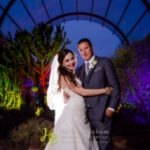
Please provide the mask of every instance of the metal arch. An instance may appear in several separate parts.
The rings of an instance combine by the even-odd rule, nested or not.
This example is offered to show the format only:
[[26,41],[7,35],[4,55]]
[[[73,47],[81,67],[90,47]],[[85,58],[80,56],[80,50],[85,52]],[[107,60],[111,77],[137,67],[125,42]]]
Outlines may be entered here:
[[49,20],[50,18],[50,17],[46,6],[44,0],[41,0],[43,6],[46,14],[48,18]]
[[31,13],[28,8],[24,1],[25,0],[20,0],[24,8],[31,19],[35,26],[36,24],[37,26],[37,24]]
[[10,0],[10,1],[7,5],[3,11],[3,12],[0,18],[0,28],[1,28],[4,18],[6,17],[8,12],[11,7],[15,2],[17,0]]
[[150,11],[150,3],[146,0],[142,0],[142,1],[146,8]]
[[142,1],[146,8],[145,10],[135,23],[128,33],[127,34],[126,36],[129,37],[137,26],[141,21],[149,10],[150,13],[150,3],[146,0],[142,0]]
[[[6,16],[7,14],[7,16],[17,28],[18,29],[21,31],[22,29],[19,25],[15,20],[14,18],[13,20],[13,17],[7,13]],[[0,10],[1,8],[4,12],[4,9],[2,5],[0,3]]]
[[76,7],[77,15],[76,13],[77,19],[78,20],[79,20],[78,11],[78,0],[76,0]]
[[[127,11],[129,6],[131,2],[131,0],[128,0],[128,1],[121,15],[121,16],[118,21],[116,25],[119,26],[126,12]],[[114,32],[112,33],[115,33],[115,29]]]
[[123,39],[122,43],[130,44],[129,43],[128,39],[122,31],[122,30],[117,27],[119,26],[117,26],[109,20],[103,17],[96,14],[93,14],[85,12],[81,12],[75,13],[77,12],[73,12],[69,13],[66,13],[62,15],[57,16],[53,18],[48,21],[47,20],[47,24],[49,24],[58,19],[69,16],[73,16],[79,14],[77,15],[91,16],[99,19],[105,21],[109,24],[115,29],[116,29],[121,36],[122,38],[123,36],[124,41]]
[[[94,2],[96,1],[92,0],[91,4],[92,2],[91,7],[91,8],[90,12],[93,13],[94,7]],[[92,16],[90,16],[90,21],[92,21]]]
[[[64,14],[64,12],[63,5],[61,0],[59,0],[60,10],[61,8],[61,13]],[[65,19],[65,15],[63,18],[64,22],[66,22]]]
[[[105,13],[104,18],[108,18],[107,17],[111,6],[112,0],[109,0],[109,2]],[[105,23],[105,19],[102,24],[104,27]]]
[[[64,13],[62,5],[62,1],[60,0],[59,1],[61,7],[62,13],[63,14],[55,17],[56,18],[48,19],[50,20],[46,23],[49,23],[61,18],[63,18],[65,21],[65,16],[76,15],[79,20],[79,15],[91,16],[90,17],[92,22],[92,17],[95,17],[104,21],[102,22],[105,23],[105,21],[113,27],[121,36],[125,42],[129,43],[129,42],[128,38],[131,33],[146,13],[147,12],[149,11],[150,13],[150,3],[146,0],[141,0],[145,6],[147,10],[146,12],[146,9],[142,16],[138,19],[134,26],[131,28],[130,32],[129,32],[125,35],[122,31],[118,26],[119,23],[120,24],[122,17],[119,19],[121,20],[119,20],[117,25],[116,25],[112,22],[106,18],[107,16],[108,11],[111,3],[111,0],[110,1],[109,5],[107,6],[109,6],[106,12],[105,16],[99,16],[95,14],[92,14],[92,12],[93,6],[91,7],[91,11],[90,13],[82,12],[78,12],[78,0],[76,0],[76,2],[77,12],[65,13]],[[10,0],[7,5],[4,9],[1,16],[0,17],[0,29],[1,27],[3,22],[5,18],[8,14],[9,9],[11,8],[16,1],[17,0]],[[94,5],[94,0],[92,0],[93,5]],[[17,27],[20,29],[22,29],[19,26]]]
[[135,23],[133,26],[127,34],[126,36],[129,37],[132,32],[133,32],[136,27],[140,22],[146,14],[148,11],[146,8],[145,10]]

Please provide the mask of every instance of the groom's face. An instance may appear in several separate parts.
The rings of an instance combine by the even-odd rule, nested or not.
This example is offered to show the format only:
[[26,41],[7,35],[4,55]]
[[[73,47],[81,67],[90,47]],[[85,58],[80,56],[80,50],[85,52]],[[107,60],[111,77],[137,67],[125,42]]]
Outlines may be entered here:
[[88,61],[90,60],[93,55],[93,51],[92,48],[88,42],[83,42],[78,45],[79,52],[80,54],[83,59],[83,60]]

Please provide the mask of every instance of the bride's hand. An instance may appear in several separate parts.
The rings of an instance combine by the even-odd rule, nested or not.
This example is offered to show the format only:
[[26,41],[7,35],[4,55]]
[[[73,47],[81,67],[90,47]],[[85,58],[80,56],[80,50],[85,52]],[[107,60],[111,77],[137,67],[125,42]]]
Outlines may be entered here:
[[84,88],[79,85],[75,85],[67,79],[66,80],[66,81],[68,85],[68,86],[72,91],[76,93],[81,94],[83,90],[83,89]]
[[111,87],[106,87],[105,89],[105,93],[106,95],[110,95],[112,92],[113,88]]
[[81,93],[83,89],[84,88],[80,86],[76,86],[72,84],[69,86],[72,91],[76,93]]

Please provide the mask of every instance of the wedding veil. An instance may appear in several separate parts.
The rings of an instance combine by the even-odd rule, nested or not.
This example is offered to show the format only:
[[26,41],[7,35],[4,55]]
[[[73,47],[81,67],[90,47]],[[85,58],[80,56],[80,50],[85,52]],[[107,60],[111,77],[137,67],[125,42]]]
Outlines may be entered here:
[[52,110],[56,109],[54,107],[54,98],[55,94],[57,94],[59,86],[58,82],[59,76],[58,69],[59,65],[58,60],[58,54],[56,54],[53,59],[51,67],[49,82],[49,84],[47,92],[47,104],[50,109]]

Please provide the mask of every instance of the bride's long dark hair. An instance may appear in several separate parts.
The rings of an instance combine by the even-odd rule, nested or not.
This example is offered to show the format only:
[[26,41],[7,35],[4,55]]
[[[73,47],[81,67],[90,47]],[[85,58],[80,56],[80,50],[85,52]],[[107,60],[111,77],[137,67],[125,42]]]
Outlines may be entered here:
[[62,49],[64,50],[60,50],[58,54],[58,58],[59,66],[58,70],[60,74],[61,75],[65,77],[71,82],[76,85],[77,85],[77,83],[75,79],[75,74],[71,71],[67,70],[63,65],[63,61],[65,57],[68,53],[71,53],[75,58],[75,55],[71,50],[67,49]]

